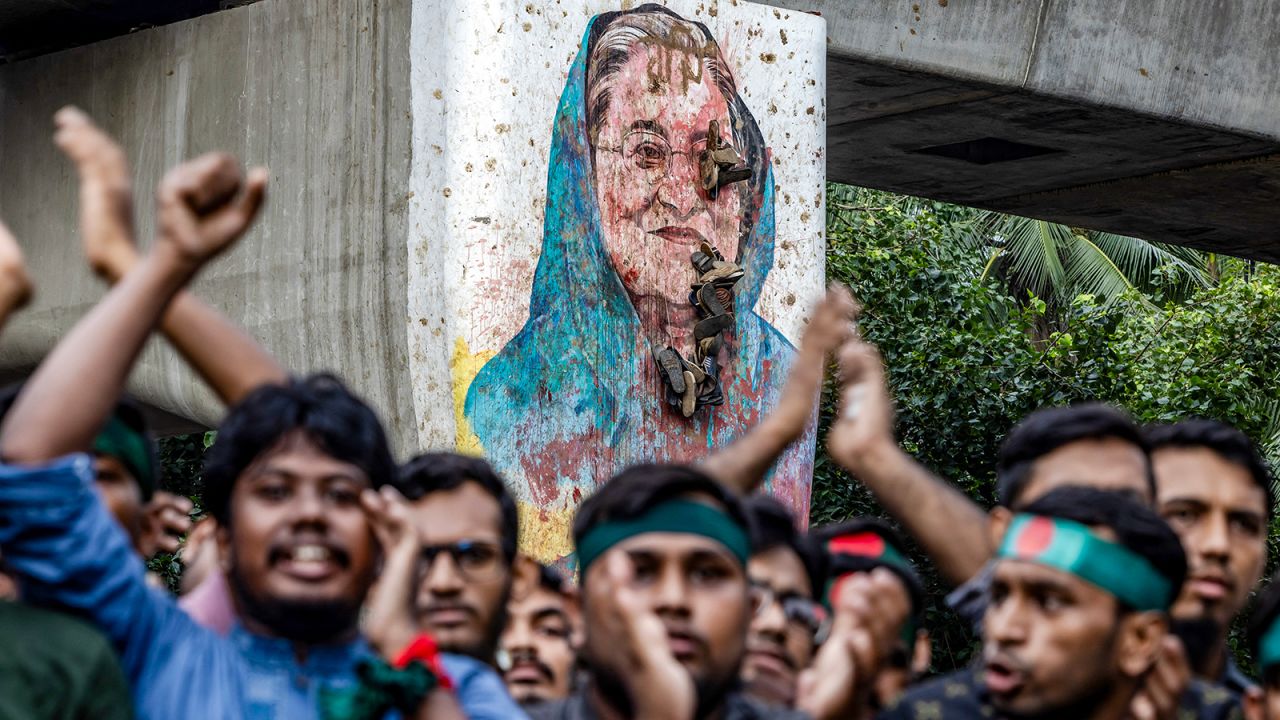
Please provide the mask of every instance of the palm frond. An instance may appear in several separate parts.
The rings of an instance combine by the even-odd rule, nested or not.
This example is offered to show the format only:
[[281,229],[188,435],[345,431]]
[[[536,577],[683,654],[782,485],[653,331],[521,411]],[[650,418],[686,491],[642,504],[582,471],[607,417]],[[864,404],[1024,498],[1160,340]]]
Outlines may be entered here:
[[1073,237],[1070,228],[1033,219],[992,213],[982,230],[991,237],[999,239],[999,244],[1003,249],[1003,272],[1015,297],[1024,297],[1028,291],[1040,298],[1051,299],[1067,286],[1068,278],[1063,261]]
[[[1096,232],[1087,234],[1089,241],[1110,259],[1132,286],[1146,293],[1151,293],[1160,288],[1176,299],[1184,297],[1196,289],[1213,285],[1206,254],[1191,248],[1155,242],[1109,233]],[[1157,271],[1164,269],[1165,278],[1159,278]]]
[[1088,235],[1077,234],[1069,249],[1067,264],[1070,290],[1073,295],[1084,293],[1091,294],[1105,303],[1112,303],[1136,289],[1126,273],[1105,250],[1098,246]]

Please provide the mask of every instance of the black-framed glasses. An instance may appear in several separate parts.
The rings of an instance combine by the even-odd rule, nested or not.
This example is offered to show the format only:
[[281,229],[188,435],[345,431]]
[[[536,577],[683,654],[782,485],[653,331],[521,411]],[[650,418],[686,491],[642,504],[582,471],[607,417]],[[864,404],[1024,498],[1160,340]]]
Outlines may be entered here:
[[[617,153],[623,156],[624,160],[635,169],[637,175],[651,185],[659,184],[668,177],[676,156],[683,156],[697,167],[702,160],[707,150],[707,142],[705,138],[691,144],[688,150],[675,150],[663,135],[649,130],[634,130],[624,135],[621,142],[615,146],[594,145],[595,150]],[[721,147],[733,147],[729,140],[721,139]]]
[[776,603],[779,604],[788,623],[816,637],[821,633],[827,623],[828,615],[825,608],[818,602],[795,594],[777,592],[767,584],[751,582],[751,590],[757,601],[757,614],[765,612]]
[[420,567],[423,573],[429,573],[441,554],[447,554],[465,579],[477,582],[489,581],[498,578],[503,571],[502,551],[498,543],[487,541],[462,540],[453,543],[422,546],[419,556]]

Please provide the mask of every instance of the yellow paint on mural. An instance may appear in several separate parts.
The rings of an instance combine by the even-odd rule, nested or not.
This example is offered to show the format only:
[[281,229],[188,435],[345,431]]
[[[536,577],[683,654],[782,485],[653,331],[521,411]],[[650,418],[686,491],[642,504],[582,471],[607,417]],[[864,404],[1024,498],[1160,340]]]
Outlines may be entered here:
[[[520,521],[520,550],[541,562],[553,563],[569,555],[573,550],[570,531],[574,510],[569,508],[557,510],[546,510],[521,501],[517,503]],[[464,339],[458,337],[450,363],[456,429],[455,445],[458,452],[478,456],[484,456],[484,450],[465,414],[465,402],[470,385],[484,365],[496,354],[492,351],[472,352]],[[520,494],[512,488],[517,498]]]
[[456,429],[455,447],[458,452],[470,455],[483,456],[483,449],[465,414],[465,402],[470,385],[484,365],[496,354],[492,351],[484,351],[472,354],[464,338],[458,338],[450,362]]
[[522,552],[543,563],[552,564],[569,555],[573,550],[570,529],[575,509],[567,508],[556,510],[545,510],[524,502],[517,502],[520,521],[520,548]]

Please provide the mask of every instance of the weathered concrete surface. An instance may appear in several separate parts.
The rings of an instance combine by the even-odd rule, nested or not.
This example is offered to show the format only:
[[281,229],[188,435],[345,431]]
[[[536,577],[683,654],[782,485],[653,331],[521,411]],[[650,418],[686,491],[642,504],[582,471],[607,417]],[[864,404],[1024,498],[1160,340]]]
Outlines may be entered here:
[[[1226,0],[1209,4],[1187,0],[934,0],[870,2],[839,0],[768,0],[778,6],[821,13],[828,20],[828,174],[834,180],[952,201],[1280,262],[1280,113],[1280,77],[1273,71],[1275,48],[1280,45],[1280,4],[1264,0]],[[921,149],[992,138],[1052,149],[1058,152],[982,165],[955,158],[920,153]]]
[[[1280,206],[1275,179],[1280,171],[1280,78],[1274,71],[1275,48],[1280,46],[1280,3],[1267,0],[975,0],[765,0],[785,10],[819,12],[828,20],[829,176],[835,180],[992,208],[1280,262]],[[0,17],[0,45],[17,43],[19,53],[66,26],[66,18],[89,17],[88,5],[107,5],[120,17],[156,22],[182,4],[192,14],[216,0],[114,0],[106,4],[77,0],[8,0]],[[993,138],[1054,149],[1060,152],[983,165],[916,152],[922,148]],[[219,7],[249,0],[220,0]]]
[[[196,291],[245,326],[288,366],[301,372],[339,368],[380,410],[401,443],[415,434],[404,330],[406,198],[411,149],[408,101],[409,2],[345,0],[338,2],[268,2],[0,67],[0,213],[25,245],[38,287],[37,300],[4,333],[0,364],[8,373],[30,368],[103,292],[86,269],[76,237],[76,185],[72,170],[52,145],[50,115],[64,103],[78,103],[122,140],[133,160],[139,202],[140,237],[151,235],[151,192],[164,168],[207,149],[229,149],[249,163],[268,165],[275,189],[254,231],[197,283]],[[159,408],[206,424],[221,416],[216,404],[161,342],[150,346],[131,386]]]

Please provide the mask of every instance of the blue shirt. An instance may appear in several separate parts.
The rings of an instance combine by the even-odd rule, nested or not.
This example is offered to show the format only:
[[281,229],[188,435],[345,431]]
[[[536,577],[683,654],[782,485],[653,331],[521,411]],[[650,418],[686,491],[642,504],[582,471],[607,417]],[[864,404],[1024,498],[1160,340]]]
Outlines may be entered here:
[[[94,491],[91,457],[81,453],[39,467],[0,466],[0,553],[21,581],[25,602],[67,610],[96,624],[112,643],[133,689],[138,718],[157,720],[191,717],[236,720],[279,718],[307,720],[318,716],[317,695],[322,686],[339,688],[356,683],[355,662],[374,653],[362,638],[346,644],[310,648],[304,661],[298,662],[289,641],[254,635],[237,626],[226,638],[191,621],[166,592],[146,586],[144,566]],[[456,697],[469,718],[488,720],[525,717],[493,670],[469,657],[443,655],[443,665],[454,681]]]

